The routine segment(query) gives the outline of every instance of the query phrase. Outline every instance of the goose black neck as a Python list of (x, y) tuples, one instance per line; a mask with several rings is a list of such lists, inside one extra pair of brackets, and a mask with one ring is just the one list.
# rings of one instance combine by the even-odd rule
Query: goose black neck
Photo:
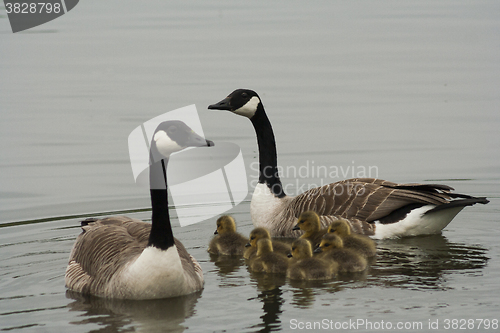
[(167, 160), (163, 160), (150, 166), (150, 193), (152, 209), (152, 225), (148, 243), (148, 246), (152, 246), (160, 249), (165, 250), (174, 245), (174, 239), (170, 221), (168, 205), (168, 193), (166, 177), (166, 168)]
[(251, 119), (253, 125), (255, 129), (257, 138), (259, 153), (259, 183), (266, 184), (274, 195), (279, 198), (286, 197), (279, 176), (277, 164), (277, 156), (276, 143), (272, 127), (270, 122), (261, 103), (260, 103), (255, 114)]

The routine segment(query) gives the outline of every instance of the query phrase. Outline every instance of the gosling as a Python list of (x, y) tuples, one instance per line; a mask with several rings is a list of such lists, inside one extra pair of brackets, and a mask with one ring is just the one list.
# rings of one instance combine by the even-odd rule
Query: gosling
[(373, 240), (366, 236), (352, 233), (351, 228), (349, 224), (346, 220), (341, 218), (330, 225), (328, 229), (328, 233), (333, 233), (337, 235), (342, 239), (344, 247), (354, 250), (358, 252), (366, 258), (372, 257), (376, 255), (376, 244)]
[(320, 258), (313, 257), (312, 249), (310, 241), (306, 239), (298, 238), (292, 244), (292, 252), (288, 255), (291, 259), (287, 273), (287, 277), (292, 280), (326, 280), (334, 278), (335, 275), (338, 269), (338, 264), (333, 261), (327, 261)]
[[(260, 239), (271, 239), (270, 232), (264, 228), (260, 227), (252, 230), (249, 236), (249, 241), (245, 246), (246, 248), (243, 257), (246, 259), (250, 259), (256, 254), (257, 250), (257, 241)], [(282, 254), (286, 256), (290, 253), (291, 249), (290, 245), (272, 239), (273, 250), (274, 252)]]
[(327, 260), (329, 259), (335, 261), (338, 265), (339, 272), (344, 273), (351, 273), (364, 271), (367, 266), (367, 260), (360, 254), (352, 249), (344, 248), (342, 239), (333, 233), (327, 233), (323, 238), (318, 248), (314, 249), (314, 253), (319, 253), (318, 257)]
[(249, 261), (249, 268), (254, 272), (262, 272), (269, 273), (286, 274), (288, 266), (288, 258), (281, 254), (273, 252), (273, 246), (271, 240), (266, 238), (257, 240), (257, 252), (255, 256)]
[(313, 211), (306, 211), (301, 214), (298, 219), (296, 225), (292, 230), (302, 230), (305, 232), (299, 238), (305, 239), (309, 240), (314, 248), (320, 243), (323, 236), (327, 231), (327, 229), (321, 229), (321, 224), (320, 219), (317, 213)]
[(214, 233), (215, 235), (210, 242), (207, 251), (212, 254), (219, 255), (239, 256), (243, 255), (247, 238), (236, 232), (236, 224), (234, 218), (228, 215), (224, 215), (219, 218), (216, 223), (218, 227)]

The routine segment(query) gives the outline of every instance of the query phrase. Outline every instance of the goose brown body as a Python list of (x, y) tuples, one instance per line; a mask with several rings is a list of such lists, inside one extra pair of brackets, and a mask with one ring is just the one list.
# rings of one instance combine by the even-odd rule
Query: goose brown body
[(152, 212), (151, 224), (121, 216), (99, 219), (88, 219), (81, 222), (82, 232), (77, 238), (71, 252), (65, 276), (66, 287), (73, 291), (107, 298), (130, 299), (136, 300), (166, 298), (190, 294), (202, 289), (204, 284), (202, 269), (198, 263), (186, 250), (182, 243), (173, 236), (168, 205), (167, 164), (171, 154), (189, 147), (213, 146), (213, 142), (206, 140), (198, 135), (182, 121), (170, 120), (159, 124), (152, 136), (150, 151), (149, 181)]
[(247, 89), (237, 89), (224, 99), (207, 107), (214, 110), (227, 110), (250, 119), (255, 130), (259, 152), (259, 180), (252, 197), (251, 206), (251, 215), (254, 226), (268, 228), (273, 237), (297, 237), (301, 234), (293, 230), (294, 224), (302, 212), (310, 210), (318, 213), (323, 229), (341, 217), (348, 220), (354, 232), (370, 236), (378, 239), (440, 233), (464, 207), (478, 203), (485, 204), (489, 202), (486, 198), (454, 193), (450, 186), (437, 184), (401, 184), (375, 178), (356, 178), (344, 180), (311, 189), (294, 197), (287, 196), (279, 178), (276, 143), (272, 127), (259, 95), (254, 91)]
[[(124, 216), (116, 216), (107, 218), (86, 220), (82, 222), (83, 232), (79, 235), (71, 252), (65, 276), (66, 286), (70, 289), (85, 294), (90, 294), (105, 297), (128, 299), (141, 299), (170, 297), (169, 293), (157, 289), (159, 293), (164, 292), (164, 295), (157, 295), (153, 292), (146, 294), (133, 290), (134, 286), (130, 284), (128, 288), (122, 285), (118, 281), (126, 278), (128, 266), (139, 258), (147, 246), (152, 224)], [(179, 284), (179, 292), (190, 293), (191, 288), (195, 291), (202, 289), (204, 282), (202, 270), (196, 259), (189, 254), (181, 242), (174, 238), (175, 248), (181, 261), (184, 282)], [(156, 289), (156, 282), (150, 287), (152, 291)]]

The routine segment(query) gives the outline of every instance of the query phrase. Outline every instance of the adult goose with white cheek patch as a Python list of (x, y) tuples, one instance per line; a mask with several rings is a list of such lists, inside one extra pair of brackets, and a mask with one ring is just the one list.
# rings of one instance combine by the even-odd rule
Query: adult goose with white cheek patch
[(285, 194), (278, 174), (276, 143), (272, 127), (260, 98), (256, 92), (246, 89), (237, 89), (220, 102), (209, 106), (208, 109), (227, 110), (250, 119), (256, 132), (259, 151), (259, 180), (251, 200), (251, 215), (254, 226), (267, 228), (274, 237), (299, 237), (298, 232), (292, 230), (299, 215), (305, 211), (315, 211), (320, 217), (323, 229), (340, 217), (348, 219), (354, 232), (367, 235), (378, 239), (440, 233), (464, 207), (480, 203), (485, 204), (489, 202), (486, 198), (452, 193), (453, 188), (446, 185), (432, 184), (400, 184), (373, 178), (357, 178), (340, 181), (309, 190), (295, 197), (290, 197)]
[(130, 299), (149, 299), (166, 298), (189, 294), (201, 290), (204, 284), (202, 269), (198, 263), (187, 251), (180, 241), (173, 237), (168, 207), (166, 167), (170, 154), (191, 147), (214, 146), (213, 142), (206, 140), (195, 133), (187, 125), (180, 121), (165, 121), (158, 126), (151, 142), (150, 156), (153, 163), (149, 168), (150, 193), (152, 208), (152, 224), (122, 216), (99, 219), (88, 219), (82, 222), (83, 231), (77, 238), (71, 253), (65, 276), (66, 286), (73, 291), (107, 298)]

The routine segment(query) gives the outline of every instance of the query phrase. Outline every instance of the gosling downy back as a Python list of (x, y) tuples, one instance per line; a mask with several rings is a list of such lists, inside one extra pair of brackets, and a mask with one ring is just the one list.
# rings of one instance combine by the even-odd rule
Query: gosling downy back
[(364, 271), (367, 267), (367, 261), (362, 255), (353, 250), (343, 247), (343, 242), (340, 237), (332, 233), (327, 233), (323, 238), (318, 248), (313, 251), (318, 254), (319, 258), (334, 260), (338, 265), (339, 272), (359, 272)]
[(244, 258), (249, 259), (255, 255), (257, 251), (257, 244), (258, 240), (263, 239), (270, 239), (272, 242), (274, 252), (279, 253), (285, 256), (291, 251), (290, 245), (276, 240), (272, 240), (270, 234), (268, 230), (264, 228), (256, 228), (251, 231), (249, 237), (249, 241), (245, 246), (246, 248), (244, 254)]
[(314, 257), (310, 241), (306, 239), (300, 238), (292, 242), (292, 251), (289, 255), (291, 259), (287, 273), (287, 277), (293, 280), (325, 280), (332, 279), (337, 271), (337, 263), (333, 261), (329, 261)]
[(281, 254), (273, 252), (273, 246), (271, 240), (267, 238), (262, 238), (257, 241), (257, 251), (256, 255), (252, 257), (249, 261), (249, 269), (255, 272), (260, 272), (280, 274), (286, 274), (288, 266), (288, 258)]
[(376, 255), (376, 244), (373, 240), (368, 237), (358, 234), (352, 233), (349, 223), (344, 219), (340, 219), (333, 222), (328, 228), (328, 233), (332, 233), (338, 235), (342, 239), (344, 247), (354, 250), (358, 252), (366, 258), (372, 257)]

